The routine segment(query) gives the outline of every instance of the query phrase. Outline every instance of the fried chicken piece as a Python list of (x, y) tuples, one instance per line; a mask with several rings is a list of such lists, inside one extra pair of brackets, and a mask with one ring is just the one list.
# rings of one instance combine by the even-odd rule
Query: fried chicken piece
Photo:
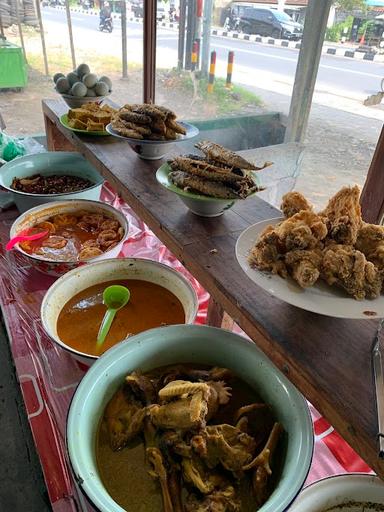
[(282, 202), (280, 208), (286, 218), (288, 218), (303, 210), (309, 211), (313, 211), (312, 207), (303, 195), (299, 192), (287, 192), (282, 198)]
[(354, 245), (356, 241), (358, 231), (362, 225), (361, 210), (359, 202), (360, 190), (358, 186), (352, 187), (344, 187), (330, 199), (325, 209), (319, 215), (327, 218), (328, 236), (337, 243), (341, 244)]
[(363, 253), (350, 246), (342, 245), (334, 245), (325, 249), (321, 268), (321, 277), (330, 285), (334, 284), (343, 288), (349, 294), (359, 301), (365, 298), (375, 298), (379, 296), (382, 284), (382, 276), (372, 262), (367, 261)]
[(327, 236), (327, 227), (323, 218), (311, 211), (307, 211), (303, 210), (282, 222), (276, 227), (276, 232), (279, 238), (280, 243), (285, 247), (285, 252), (297, 249), (305, 250), (306, 249), (313, 249)]
[(365, 223), (363, 222), (361, 229), (358, 232), (355, 248), (360, 251), (365, 255), (367, 260), (372, 262), (380, 272), (384, 272), (384, 226)]
[(262, 232), (259, 239), (251, 251), (248, 257), (248, 261), (251, 267), (257, 268), (260, 270), (269, 271), (273, 273), (285, 278), (288, 274), (283, 258), (283, 248), (280, 243), (279, 238), (274, 226), (270, 225)]
[(320, 276), (320, 270), (322, 259), (322, 253), (320, 249), (315, 249), (313, 250), (294, 250), (287, 253), (285, 257), (285, 263), (289, 273), (294, 280), (303, 288), (306, 288), (314, 285)]

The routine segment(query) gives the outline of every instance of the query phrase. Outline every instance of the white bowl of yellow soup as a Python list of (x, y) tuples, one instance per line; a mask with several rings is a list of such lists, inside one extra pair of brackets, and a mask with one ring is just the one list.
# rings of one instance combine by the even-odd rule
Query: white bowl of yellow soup
[[(107, 222), (114, 222), (121, 231), (111, 247), (106, 247), (99, 250), (96, 256), (89, 252), (89, 257), (79, 258), (80, 248), (77, 252), (73, 241), (78, 242), (77, 234), (81, 233), (87, 237), (93, 235), (82, 229), (74, 230), (74, 226), (63, 224), (57, 227), (56, 232), (49, 232), (48, 239), (51, 235), (58, 239), (62, 238), (63, 230), (68, 231), (67, 244), (62, 248), (46, 248), (45, 252), (40, 253), (24, 249), (22, 244), (18, 243), (15, 247), (23, 259), (37, 270), (43, 273), (57, 277), (86, 263), (117, 257), (121, 250), (124, 242), (128, 238), (129, 230), (128, 222), (125, 216), (111, 205), (100, 201), (84, 200), (75, 200), (57, 201), (39, 205), (25, 212), (16, 219), (10, 229), (10, 239), (26, 230), (29, 232), (34, 229), (38, 232), (45, 229), (46, 224), (53, 224), (54, 218), (65, 219), (75, 218), (80, 222), (83, 214), (89, 217), (100, 217)], [(33, 242), (34, 249), (40, 249), (40, 244), (47, 243), (47, 238)], [(102, 229), (100, 225), (100, 234)]]
[(292, 506), (288, 512), (380, 512), (384, 511), (384, 482), (378, 477), (374, 475), (354, 473), (356, 474), (346, 474), (329, 477), (313, 483), (304, 489)]
[[(41, 316), (43, 327), (52, 340), (79, 360), (89, 366), (104, 352), (124, 339), (151, 328), (174, 324), (194, 323), (198, 308), (198, 301), (196, 293), (189, 281), (179, 272), (166, 265), (151, 260), (134, 258), (105, 259), (70, 271), (56, 281), (47, 291), (41, 306)], [(106, 339), (99, 350), (96, 345), (97, 334), (106, 309), (102, 301), (102, 291), (112, 284), (120, 284), (128, 287), (131, 293), (129, 303), (117, 313)]]

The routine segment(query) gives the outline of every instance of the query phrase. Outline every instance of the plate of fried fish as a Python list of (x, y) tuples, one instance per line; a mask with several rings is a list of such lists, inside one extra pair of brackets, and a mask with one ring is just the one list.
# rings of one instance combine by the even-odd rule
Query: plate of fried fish
[(126, 140), (137, 154), (143, 159), (154, 160), (162, 158), (172, 147), (174, 143), (184, 141), (195, 137), (199, 132), (198, 128), (187, 122), (177, 121), (177, 116), (173, 111), (163, 106), (150, 104), (126, 104), (116, 112), (112, 118), (111, 122), (106, 128), (111, 135)]
[(204, 156), (192, 154), (175, 157), (159, 168), (156, 174), (157, 181), (169, 190), (177, 194), (180, 198), (193, 213), (201, 216), (212, 217), (221, 215), (238, 200), (244, 199), (263, 189), (255, 172), (271, 164), (266, 162), (263, 167), (258, 167), (254, 164), (246, 160), (240, 155), (213, 142), (207, 141), (201, 141), (194, 146), (202, 152)]
[(281, 207), (284, 217), (267, 220), (252, 225), (241, 234), (236, 245), (236, 256), (240, 265), (249, 278), (269, 293), (290, 304), (309, 311), (333, 317), (355, 319), (380, 318), (384, 317), (384, 298), (382, 294), (384, 273), (384, 226), (366, 223), (362, 220), (359, 200), (361, 191), (358, 186), (344, 187), (330, 199), (325, 209), (316, 213), (304, 196), (298, 192), (289, 192), (283, 198)]

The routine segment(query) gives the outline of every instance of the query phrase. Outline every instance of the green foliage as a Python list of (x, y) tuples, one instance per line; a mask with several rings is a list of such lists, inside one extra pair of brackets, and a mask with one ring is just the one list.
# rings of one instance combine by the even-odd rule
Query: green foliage
[[(349, 37), (351, 32), (353, 21), (353, 16), (349, 16), (342, 22), (334, 25), (328, 28), (325, 35), (325, 40), (335, 42), (339, 42), (343, 36)], [(344, 29), (348, 30), (344, 33)]]

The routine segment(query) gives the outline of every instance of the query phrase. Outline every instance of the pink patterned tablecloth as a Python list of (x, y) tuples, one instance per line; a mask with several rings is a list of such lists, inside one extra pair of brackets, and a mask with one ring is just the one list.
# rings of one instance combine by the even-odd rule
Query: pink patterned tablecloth
[[(17, 214), (16, 209), (0, 212), (0, 302), (9, 337), (9, 341), (33, 436), (41, 463), (52, 507), (54, 512), (94, 511), (77, 487), (69, 467), (65, 445), (66, 416), (71, 398), (85, 371), (74, 359), (51, 342), (42, 329), (39, 312), (41, 301), (46, 291), (55, 279), (40, 273), (31, 267), (14, 252), (5, 253), (4, 247), (9, 235), (9, 229)], [(125, 243), (120, 256), (149, 258), (169, 265), (181, 272), (191, 281), (199, 296), (199, 310), (197, 322), (205, 323), (209, 295), (134, 213), (108, 186), (103, 186), (102, 199), (124, 212), (130, 223), (129, 239)], [(306, 484), (326, 476), (349, 472), (370, 472), (370, 469), (319, 414), (310, 404), (315, 430), (315, 451), (312, 465)], [(245, 335), (237, 326), (236, 332)]]

